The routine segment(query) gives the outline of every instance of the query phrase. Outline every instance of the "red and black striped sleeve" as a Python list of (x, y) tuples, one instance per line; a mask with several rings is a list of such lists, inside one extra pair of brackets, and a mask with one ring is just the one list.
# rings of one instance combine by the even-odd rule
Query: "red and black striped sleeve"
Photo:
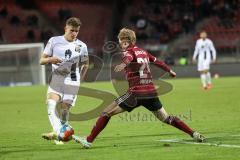
[(163, 69), (164, 71), (169, 72), (170, 72), (171, 68), (163, 61), (158, 60), (158, 59), (149, 53), (148, 54), (150, 63), (151, 62), (153, 62), (153, 64)]

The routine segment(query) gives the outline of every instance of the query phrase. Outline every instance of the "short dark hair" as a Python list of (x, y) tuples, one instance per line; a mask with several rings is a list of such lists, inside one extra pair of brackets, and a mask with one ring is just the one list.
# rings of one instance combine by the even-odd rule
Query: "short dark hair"
[(200, 33), (207, 33), (206, 30), (201, 30)]
[(75, 17), (71, 17), (67, 19), (66, 24), (67, 25), (75, 27), (78, 27), (82, 25), (82, 24), (79, 18)]

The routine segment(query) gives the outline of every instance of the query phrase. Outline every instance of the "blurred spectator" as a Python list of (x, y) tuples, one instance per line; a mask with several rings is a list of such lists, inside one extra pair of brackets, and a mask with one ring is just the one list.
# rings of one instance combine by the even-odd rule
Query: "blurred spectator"
[(150, 41), (154, 43), (159, 43), (159, 38), (161, 43), (167, 43), (170, 41), (183, 31), (185, 33), (189, 33), (194, 30), (196, 23), (204, 18), (212, 16), (216, 14), (219, 16), (220, 21), (220, 25), (221, 25), (227, 28), (230, 28), (234, 26), (234, 21), (237, 21), (238, 13), (236, 10), (239, 10), (239, 0), (235, 0), (229, 1), (223, 0), (219, 1), (215, 0), (192, 0), (194, 1), (184, 0), (180, 1), (174, 0), (158, 1), (160, 0), (151, 0), (139, 1), (135, 0), (133, 6), (129, 21), (137, 27), (136, 34), (141, 36), (144, 35), (141, 29), (148, 30), (143, 32), (146, 33), (148, 38), (142, 38), (145, 40)]
[(28, 15), (26, 22), (27, 20), (27, 25), (30, 26), (34, 27), (38, 27), (38, 17), (35, 15), (30, 15), (29, 17)]
[(157, 21), (156, 23), (155, 21), (155, 26), (158, 32), (168, 34), (169, 33), (169, 29), (167, 24), (163, 21)]
[(139, 40), (145, 40), (149, 38), (146, 32), (144, 31), (138, 31), (136, 36), (137, 36)]
[(146, 16), (141, 12), (143, 11), (139, 11), (136, 15), (132, 15), (130, 18), (130, 21), (135, 25), (137, 29), (145, 29), (147, 26), (148, 21)]
[(5, 5), (0, 11), (0, 17), (6, 18), (8, 14), (8, 11)]
[(160, 5), (155, 5), (153, 11), (154, 14), (157, 15), (162, 14), (161, 10), (159, 6)]
[(41, 41), (43, 41), (46, 45), (46, 43), (49, 39), (49, 38), (53, 36), (53, 32), (50, 30), (44, 30), (46, 31), (42, 31), (41, 34)]
[(192, 31), (194, 25), (192, 24), (194, 24), (194, 20), (192, 15), (190, 14), (185, 14), (182, 21), (183, 28), (185, 33), (190, 33), (188, 32)]
[(2, 33), (2, 29), (0, 27), (0, 43), (5, 41), (4, 40)]
[(35, 34), (33, 30), (28, 30), (27, 33), (27, 39), (31, 41), (32, 42), (36, 41), (35, 40)]
[(170, 56), (167, 56), (164, 61), (166, 64), (171, 66), (175, 65), (174, 58)]
[(220, 3), (219, 8), (217, 10), (217, 14), (220, 20), (220, 24), (218, 24), (226, 28), (232, 28), (233, 26), (233, 22), (232, 20), (234, 16), (234, 13), (229, 2), (223, 2), (225, 3)]
[(17, 5), (24, 9), (36, 9), (36, 5), (35, 2), (36, 4), (35, 0), (14, 0)]
[(58, 12), (59, 19), (60, 21), (64, 21), (68, 19), (68, 18), (72, 16), (72, 14), (71, 10), (67, 9), (64, 9), (60, 8)]
[(140, 18), (139, 20), (138, 18), (136, 25), (137, 29), (145, 29), (147, 26), (147, 20), (144, 18)]
[(14, 15), (14, 16), (11, 17), (10, 22), (11, 25), (18, 26), (20, 24), (20, 20), (19, 17)]
[(207, 17), (210, 16), (213, 12), (213, 1), (211, 0), (203, 0), (201, 4), (201, 7), (203, 16)]
[(61, 7), (58, 12), (59, 20), (62, 21), (64, 20), (65, 14), (64, 16), (64, 11)]

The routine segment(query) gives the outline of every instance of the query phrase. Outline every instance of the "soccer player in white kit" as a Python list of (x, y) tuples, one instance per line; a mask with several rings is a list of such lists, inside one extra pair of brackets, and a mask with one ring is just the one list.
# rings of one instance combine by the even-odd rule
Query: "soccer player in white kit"
[[(46, 133), (42, 134), (42, 137), (49, 140), (54, 140), (58, 134), (62, 125), (68, 122), (69, 110), (71, 106), (74, 106), (76, 100), (80, 82), (84, 77), (88, 68), (88, 52), (86, 44), (76, 38), (80, 29), (81, 23), (80, 19), (75, 17), (71, 17), (66, 21), (65, 32), (63, 36), (57, 36), (50, 38), (43, 52), (43, 54), (40, 60), (40, 65), (52, 64), (52, 74), (47, 93), (47, 107), (49, 120), (54, 132)], [(60, 103), (60, 116), (56, 111), (56, 106)], [(55, 140), (55, 144), (64, 144), (60, 141)]]
[(216, 51), (214, 47), (213, 42), (208, 38), (207, 37), (207, 33), (204, 31), (203, 30), (200, 34), (200, 39), (197, 40), (193, 57), (193, 62), (199, 61), (198, 62), (198, 70), (200, 74), (202, 85), (204, 90), (210, 89), (212, 88), (211, 75), (209, 69), (210, 71), (210, 64), (216, 62)]

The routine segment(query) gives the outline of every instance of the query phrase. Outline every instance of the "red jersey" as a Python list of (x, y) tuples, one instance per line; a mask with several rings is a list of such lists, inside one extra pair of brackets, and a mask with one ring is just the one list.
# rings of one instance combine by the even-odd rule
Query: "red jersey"
[(123, 55), (122, 62), (126, 64), (125, 71), (125, 75), (127, 80), (129, 84), (129, 91), (135, 94), (140, 96), (143, 95), (157, 95), (157, 94), (153, 81), (150, 69), (149, 63), (151, 63), (151, 62), (166, 71), (169, 72), (170, 70), (169, 66), (168, 66), (162, 61), (157, 60), (157, 58), (150, 54), (146, 51), (134, 45), (129, 47), (128, 48), (127, 50), (123, 52)]

